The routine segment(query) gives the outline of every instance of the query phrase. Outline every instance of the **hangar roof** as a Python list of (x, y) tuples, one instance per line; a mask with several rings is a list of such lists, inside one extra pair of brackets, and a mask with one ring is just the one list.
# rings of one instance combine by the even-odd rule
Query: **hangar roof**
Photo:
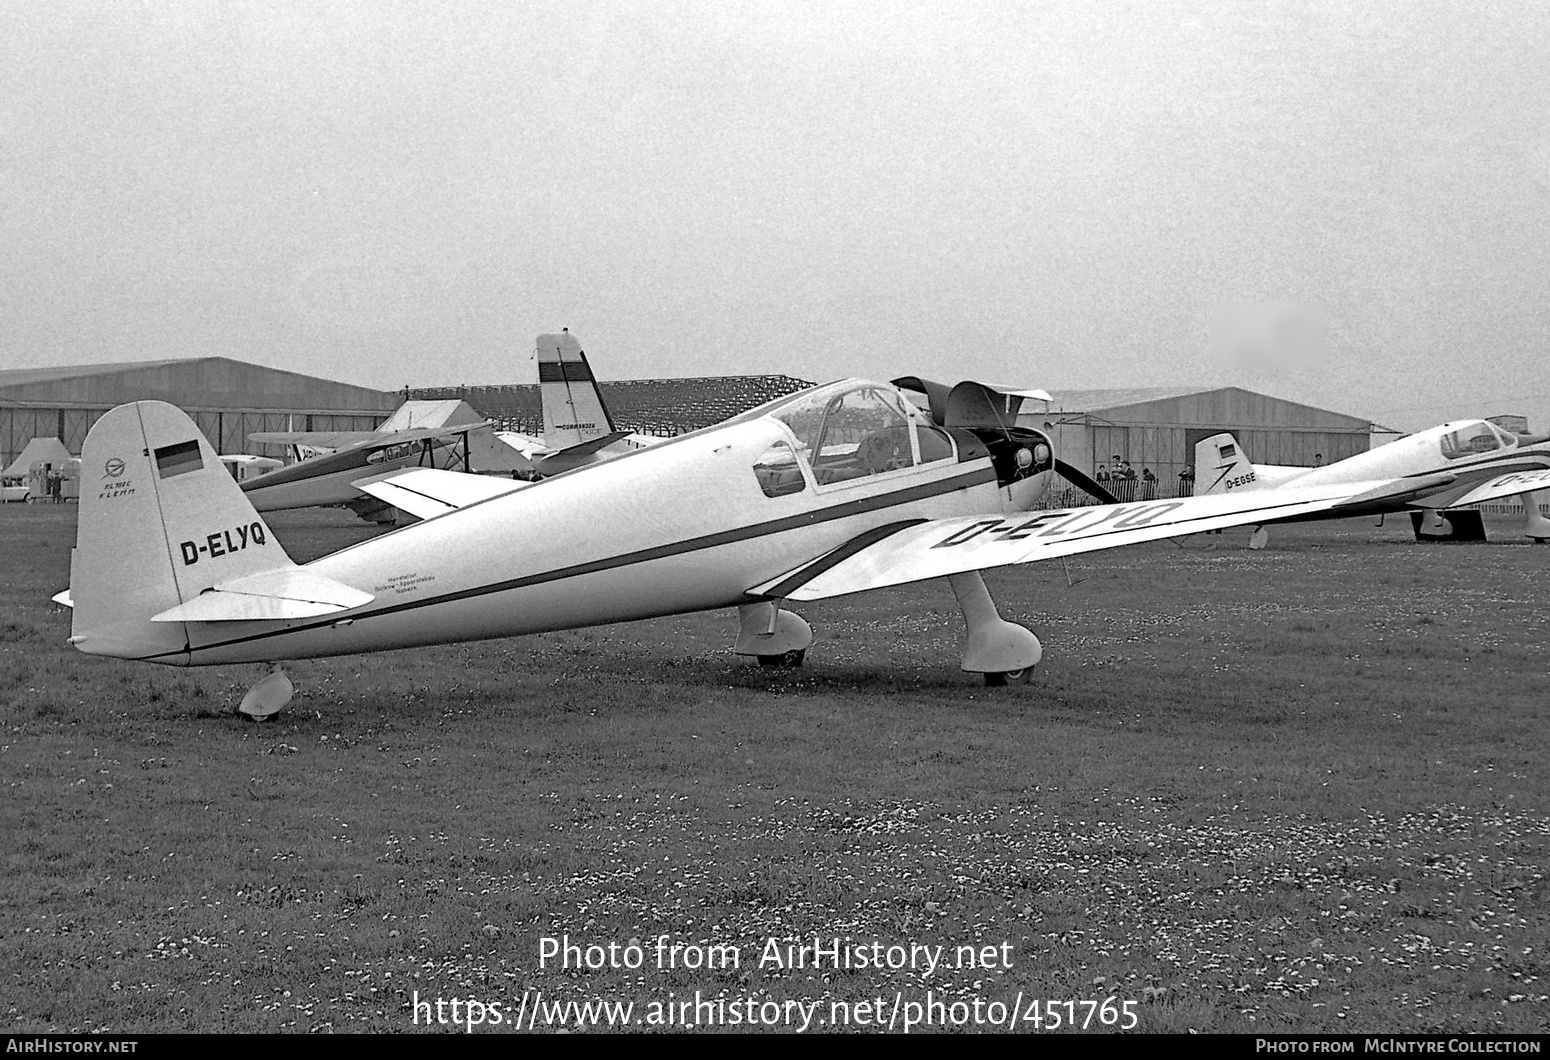
[[(1245, 426), (1320, 428), (1330, 430), (1368, 431), (1374, 425), (1369, 420), (1235, 387), (1182, 386), (1076, 390), (1052, 389), (1048, 411), (1052, 414), (1078, 415), (1117, 423), (1176, 424), (1206, 425), (1230, 423)], [(1024, 401), (1023, 414), (1040, 410), (1040, 402)]]
[(186, 409), (279, 409), (302, 412), (390, 412), (401, 403), (400, 395), (228, 358), (213, 357), (19, 369), (0, 369), (0, 403), (48, 407), (106, 408), (132, 400), (163, 399)]

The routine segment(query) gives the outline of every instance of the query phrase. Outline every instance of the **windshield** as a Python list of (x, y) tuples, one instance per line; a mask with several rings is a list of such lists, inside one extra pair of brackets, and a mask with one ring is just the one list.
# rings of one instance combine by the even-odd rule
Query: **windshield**
[(1444, 435), (1440, 441), (1442, 453), (1445, 459), (1453, 460), (1494, 451), (1505, 446), (1502, 440), (1488, 423), (1478, 421)]

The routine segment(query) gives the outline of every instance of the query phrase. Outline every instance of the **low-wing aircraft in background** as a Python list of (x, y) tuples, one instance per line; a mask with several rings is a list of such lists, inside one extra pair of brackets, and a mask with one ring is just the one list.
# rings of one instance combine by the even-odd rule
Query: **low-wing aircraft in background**
[(547, 477), (658, 444), (664, 438), (616, 429), (589, 363), (577, 339), (564, 328), (561, 333), (538, 335), (536, 346), (544, 429), (541, 445), (533, 445), (534, 440), (519, 435), (507, 438), (509, 445), (524, 446), (534, 477)]
[[(1000, 618), (980, 571), (1224, 527), (1318, 513), (1359, 514), (1427, 487), (1402, 478), (1034, 512), (1056, 469), (1050, 440), (1041, 431), (1002, 425), (994, 391), (971, 382), (946, 390), (937, 417), (918, 409), (893, 385), (851, 378), (798, 392), (711, 427), (572, 473), (529, 484), (415, 467), (400, 479), (442, 506), (442, 513), (301, 565), (294, 563), (191, 420), (172, 405), (149, 400), (121, 406), (99, 418), (85, 441), (82, 462), (115, 473), (81, 500), (69, 591), (56, 598), (73, 606), (71, 644), (83, 653), (175, 665), (278, 661), (517, 635), (724, 608), (740, 614), (734, 651), (772, 665), (800, 663), (814, 636), (808, 624), (784, 605), (934, 578), (946, 579), (960, 606), (968, 632), (960, 666), (994, 684), (1025, 680), (1043, 651), (1031, 630)], [(254, 713), (278, 709), (291, 692), (282, 673), (253, 687)]]
[[(1195, 457), (1196, 495), (1228, 495), (1387, 478), (1404, 479), (1422, 487), (1411, 498), (1397, 499), (1379, 513), (1409, 512), (1418, 540), (1485, 541), (1483, 514), (1468, 505), (1520, 495), (1527, 515), (1525, 534), (1539, 542), (1550, 538), (1550, 521), (1540, 514), (1539, 504), (1550, 500), (1550, 454), (1550, 436), (1519, 436), (1483, 419), (1449, 422), (1319, 468), (1253, 464), (1232, 432), (1222, 432), (1197, 442)], [(1428, 533), (1428, 520), (1447, 523), (1451, 534)], [(1251, 547), (1263, 547), (1268, 537), (1261, 527), (1251, 538)]]

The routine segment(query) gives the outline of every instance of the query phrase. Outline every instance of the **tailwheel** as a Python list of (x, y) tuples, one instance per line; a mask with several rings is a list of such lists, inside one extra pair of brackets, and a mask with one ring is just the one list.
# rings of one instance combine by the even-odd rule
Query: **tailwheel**
[(805, 659), (805, 649), (794, 649), (778, 654), (757, 656), (759, 664), (764, 667), (773, 667), (796, 668), (801, 667)]
[(984, 674), (985, 686), (990, 687), (1000, 687), (1026, 684), (1030, 681), (1033, 671), (1033, 667), (1025, 667), (1017, 670), (998, 672), (988, 672)]

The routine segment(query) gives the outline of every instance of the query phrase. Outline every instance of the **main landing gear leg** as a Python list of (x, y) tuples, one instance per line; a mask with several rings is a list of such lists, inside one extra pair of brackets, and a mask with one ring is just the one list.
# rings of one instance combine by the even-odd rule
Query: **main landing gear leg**
[(800, 667), (805, 659), (805, 652), (814, 639), (811, 628), (800, 616), (780, 608), (778, 601), (764, 601), (739, 607), (740, 629), (733, 650), (735, 654), (756, 656), (761, 666)]
[(1540, 511), (1540, 503), (1550, 503), (1550, 490), (1543, 490), (1536, 493), (1527, 493), (1520, 497), (1524, 504), (1526, 517), (1525, 534), (1537, 544), (1542, 544), (1550, 539), (1550, 521)]
[(948, 580), (964, 616), (968, 635), (961, 668), (967, 672), (982, 673), (988, 686), (1027, 683), (1032, 670), (1042, 658), (1042, 648), (1038, 639), (1030, 630), (1001, 618), (979, 571), (949, 575)]

